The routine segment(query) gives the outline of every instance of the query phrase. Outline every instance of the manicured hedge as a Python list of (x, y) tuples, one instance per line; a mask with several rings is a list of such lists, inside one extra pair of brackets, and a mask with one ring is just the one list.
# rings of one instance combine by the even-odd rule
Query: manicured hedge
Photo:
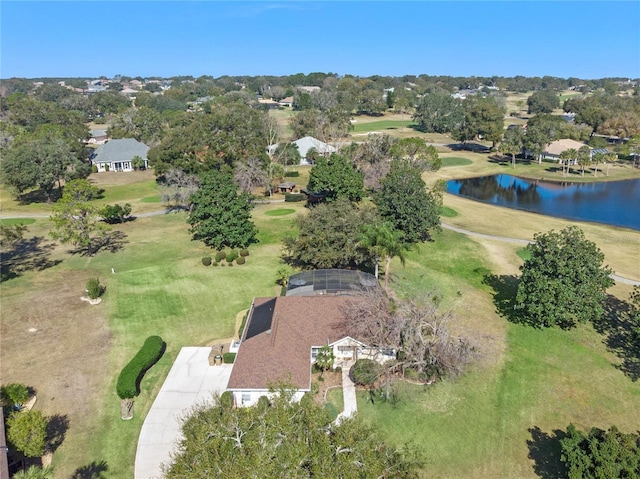
[(285, 198), (285, 202), (299, 202), (304, 201), (306, 200), (306, 196), (304, 194), (288, 193), (283, 194)]
[(288, 171), (284, 173), (284, 177), (299, 177), (299, 172), (297, 171)]
[(233, 364), (235, 360), (236, 355), (237, 354), (232, 352), (228, 352), (223, 354), (223, 362), (226, 364)]
[(123, 369), (118, 377), (117, 386), (117, 394), (122, 399), (131, 399), (139, 394), (139, 382), (147, 370), (157, 362), (164, 352), (165, 345), (161, 337), (157, 336), (150, 336), (145, 341), (142, 347), (134, 357)]
[(212, 264), (212, 260), (211, 257), (203, 257), (202, 260), (202, 264), (205, 266), (210, 266)]

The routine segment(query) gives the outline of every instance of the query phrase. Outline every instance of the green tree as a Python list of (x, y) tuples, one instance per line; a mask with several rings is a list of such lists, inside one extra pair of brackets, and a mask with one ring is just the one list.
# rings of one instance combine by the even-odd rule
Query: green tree
[(100, 220), (99, 209), (89, 201), (96, 198), (99, 190), (86, 180), (71, 180), (64, 187), (62, 198), (53, 206), (50, 218), (53, 224), (53, 228), (49, 235), (54, 239), (64, 243), (70, 243), (75, 247), (86, 250), (90, 255), (95, 253), (100, 244), (108, 235), (108, 229)]
[(35, 410), (31, 410), (22, 412), (18, 411), (12, 413), (7, 420), (7, 438), (18, 450), (23, 452), (28, 457), (35, 457), (42, 456), (45, 451), (46, 444), (47, 422), (41, 411)]
[(364, 182), (362, 173), (358, 171), (350, 160), (344, 156), (336, 154), (332, 154), (329, 158), (320, 157), (312, 168), (310, 174), (307, 188), (313, 192), (324, 192), (328, 201), (334, 201), (341, 198), (345, 198), (356, 202), (361, 200), (364, 193)]
[(569, 173), (570, 165), (576, 161), (578, 157), (578, 152), (575, 148), (570, 148), (565, 150), (560, 153), (559, 158), (561, 162), (563, 170), (563, 177), (565, 174), (565, 166), (568, 174)]
[(111, 205), (106, 205), (99, 210), (99, 215), (102, 217), (103, 221), (109, 224), (115, 224), (124, 223), (129, 217), (131, 213), (131, 205), (127, 202), (123, 207), (119, 204)]
[(398, 257), (403, 265), (405, 264), (405, 258), (404, 254), (407, 248), (403, 241), (403, 236), (402, 232), (393, 230), (392, 226), (388, 223), (380, 224), (364, 224), (360, 238), (360, 245), (368, 250), (374, 257), (375, 278), (379, 277), (379, 257), (385, 257), (385, 263), (384, 283), (386, 288), (388, 285), (390, 264), (393, 257)]
[(359, 207), (345, 199), (330, 203), (317, 205), (306, 214), (297, 216), (295, 220), (297, 235), (287, 235), (284, 239), (283, 259), (290, 265), (304, 269), (316, 269), (333, 268), (356, 269), (367, 260), (366, 250), (359, 245), (360, 232), (363, 225), (375, 221), (375, 210)]
[(597, 175), (598, 169), (599, 164), (607, 162), (606, 161), (606, 157), (605, 153), (601, 152), (595, 152), (592, 157), (592, 162), (595, 164), (594, 169), (594, 177), (598, 176)]
[(442, 197), (440, 192), (436, 190), (427, 190), (425, 182), (421, 179), (421, 171), (407, 162), (393, 159), (389, 173), (382, 180), (380, 189), (373, 198), (383, 220), (389, 222), (394, 229), (403, 232), (405, 243), (412, 244), (431, 239), (431, 230), (440, 228), (440, 209), (442, 202)]
[(535, 92), (527, 99), (528, 111), (529, 114), (547, 113), (552, 113), (554, 109), (560, 108), (560, 102), (558, 94), (556, 92), (548, 90), (541, 90)]
[(323, 375), (325, 370), (332, 368), (335, 360), (335, 356), (333, 352), (333, 348), (327, 345), (324, 345), (319, 349), (317, 354), (315, 363), (317, 367), (321, 370), (321, 378)]
[(498, 103), (494, 97), (488, 97), (484, 98), (477, 95), (466, 97), (463, 103), (464, 109), (464, 120), (453, 132), (453, 138), (464, 143), (480, 136), (484, 139), (492, 142), (492, 148), (501, 140), (504, 128), (504, 118), (505, 110)]
[(461, 101), (452, 97), (451, 94), (445, 91), (440, 92), (426, 93), (420, 100), (416, 107), (413, 119), (418, 125), (418, 130), (428, 133), (444, 133), (451, 132), (464, 122), (464, 108)]
[(24, 234), (27, 230), (26, 226), (22, 224), (8, 225), (4, 225), (0, 224), (0, 247), (8, 244), (10, 245), (14, 244), (18, 242), (23, 239)]
[(521, 321), (535, 327), (544, 327), (559, 326), (563, 328), (572, 328), (576, 323), (599, 319), (603, 312), (603, 305), (606, 298), (606, 289), (615, 284), (610, 277), (611, 269), (603, 265), (604, 255), (594, 243), (586, 239), (582, 230), (574, 226), (570, 226), (558, 232), (553, 230), (544, 234), (539, 233), (534, 236), (534, 242), (525, 247), (531, 256), (520, 268), (522, 273), (518, 286), (515, 307)]
[(423, 171), (437, 171), (441, 165), (441, 161), (438, 155), (437, 151), (433, 145), (427, 145), (423, 139), (417, 138), (403, 138), (394, 143), (391, 149), (391, 153), (394, 158), (408, 161), (411, 165), (416, 167)]
[(61, 181), (66, 178), (72, 178), (70, 174), (75, 168), (83, 169), (77, 157), (64, 140), (58, 138), (53, 140), (47, 139), (35, 139), (23, 142), (15, 142), (9, 150), (3, 155), (2, 170), (2, 182), (15, 189), (18, 195), (31, 188), (39, 187), (45, 195), (48, 203), (52, 201), (56, 183), (61, 189)]
[(377, 431), (357, 418), (346, 418), (333, 425), (328, 413), (307, 395), (298, 402), (291, 402), (289, 391), (280, 391), (277, 395), (262, 401), (255, 407), (228, 408), (217, 398), (212, 405), (198, 407), (184, 422), (182, 430), (183, 434), (178, 453), (165, 471), (166, 479), (203, 479), (211, 477), (279, 477), (416, 478), (421, 464), (419, 456), (413, 450), (393, 448), (381, 440)]
[(514, 128), (510, 128), (505, 131), (503, 139), (499, 147), (500, 152), (510, 155), (512, 160), (512, 166), (515, 170), (516, 164), (516, 155), (520, 153), (524, 145), (524, 133), (522, 129), (518, 127)]
[(254, 240), (257, 230), (254, 223), (250, 221), (253, 206), (250, 195), (238, 192), (238, 188), (233, 181), (231, 174), (214, 170), (202, 176), (200, 186), (191, 197), (191, 210), (186, 221), (191, 225), (190, 231), (193, 235), (193, 239), (202, 241), (208, 246), (220, 250), (226, 247), (234, 248), (239, 247), (245, 248)]
[(293, 165), (300, 165), (301, 156), (298, 147), (295, 143), (283, 142), (278, 144), (272, 155), (272, 160), (282, 165), (287, 170), (288, 166)]
[(569, 479), (629, 478), (640, 478), (640, 434), (626, 434), (619, 431), (616, 426), (612, 426), (606, 431), (596, 428), (592, 428), (587, 435), (571, 424), (567, 428), (566, 436), (560, 440), (562, 453), (561, 459), (566, 465)]

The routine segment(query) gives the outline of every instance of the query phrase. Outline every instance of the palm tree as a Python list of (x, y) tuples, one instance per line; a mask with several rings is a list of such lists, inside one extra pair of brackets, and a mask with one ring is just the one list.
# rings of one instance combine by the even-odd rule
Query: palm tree
[(609, 168), (609, 166), (617, 161), (618, 157), (618, 155), (614, 152), (610, 152), (605, 155), (606, 159), (607, 170), (606, 171), (606, 176), (608, 176)]
[(42, 467), (31, 465), (28, 469), (19, 471), (12, 476), (15, 479), (53, 479), (53, 472), (52, 468), (48, 466)]
[(523, 147), (524, 135), (521, 129), (519, 127), (512, 129), (508, 129), (504, 134), (504, 138), (502, 142), (499, 147), (499, 151), (503, 153), (511, 155), (512, 163), (513, 168), (515, 169), (516, 163), (515, 156), (520, 153)]
[(584, 176), (585, 167), (591, 164), (591, 157), (590, 148), (586, 145), (579, 148), (577, 157), (578, 163), (581, 167), (581, 176)]
[(388, 285), (388, 281), (390, 264), (392, 257), (398, 257), (403, 265), (405, 264), (405, 258), (404, 253), (407, 249), (406, 245), (402, 240), (403, 236), (402, 232), (396, 230), (388, 223), (371, 225), (365, 225), (360, 238), (360, 245), (368, 249), (374, 255), (375, 267), (375, 277), (378, 278), (379, 274), (379, 258), (384, 256), (386, 261), (385, 268), (385, 289)]
[(321, 347), (318, 351), (316, 358), (316, 365), (321, 371), (320, 377), (322, 377), (325, 370), (332, 368), (335, 360), (335, 356), (333, 352), (333, 348), (327, 345)]
[(593, 155), (592, 159), (595, 164), (594, 175), (594, 177), (597, 176), (598, 166), (601, 163), (605, 162), (605, 154), (602, 152), (597, 152)]
[(566, 164), (567, 170), (567, 175), (569, 172), (570, 163), (575, 160), (578, 156), (578, 151), (573, 148), (569, 148), (569, 149), (562, 151), (559, 156), (560, 160), (562, 160), (563, 176), (565, 176), (565, 170), (564, 168)]

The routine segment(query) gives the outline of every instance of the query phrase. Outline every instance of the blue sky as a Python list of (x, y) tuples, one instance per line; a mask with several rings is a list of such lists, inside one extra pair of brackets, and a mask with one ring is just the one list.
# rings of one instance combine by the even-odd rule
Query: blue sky
[(610, 2), (548, 1), (450, 2), (320, 1), (296, 2), (292, 1), (226, 2), (215, 1), (109, 2), (104, 1), (42, 2), (1, 0), (0, 5), (0, 77), (85, 77), (124, 75), (135, 76), (214, 75), (285, 75), (320, 71), (363, 76), (418, 74), (464, 76), (544, 76), (591, 78), (614, 77), (640, 77), (640, 2), (636, 0)]

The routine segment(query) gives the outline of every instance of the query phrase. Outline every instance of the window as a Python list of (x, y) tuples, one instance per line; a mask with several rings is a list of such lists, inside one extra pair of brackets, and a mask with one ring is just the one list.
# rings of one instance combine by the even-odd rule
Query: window
[(242, 397), (241, 400), (243, 405), (251, 401), (251, 393), (242, 393)]
[(317, 358), (317, 356), (321, 348), (319, 347), (312, 347), (311, 350), (311, 356), (312, 360), (316, 360)]

